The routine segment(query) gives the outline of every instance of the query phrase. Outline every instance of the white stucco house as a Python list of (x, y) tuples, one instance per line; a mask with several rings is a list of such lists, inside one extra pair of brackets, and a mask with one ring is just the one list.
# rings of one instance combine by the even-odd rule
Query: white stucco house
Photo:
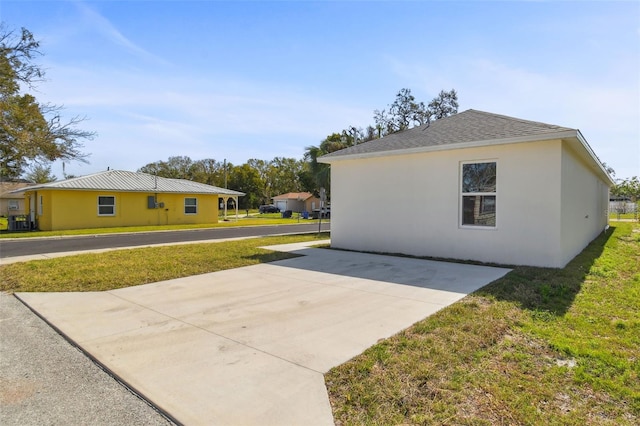
[(323, 156), (318, 160), (331, 165), (332, 223), (332, 247), (352, 250), (393, 253), (517, 265), (563, 267), (608, 226), (609, 189), (614, 183), (579, 130), (474, 110), (468, 111)]

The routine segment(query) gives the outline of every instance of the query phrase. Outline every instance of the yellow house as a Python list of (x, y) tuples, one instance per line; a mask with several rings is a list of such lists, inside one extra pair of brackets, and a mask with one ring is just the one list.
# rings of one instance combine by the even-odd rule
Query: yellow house
[(224, 199), (225, 213), (228, 198), (234, 198), (236, 207), (238, 197), (246, 195), (240, 192), (180, 179), (169, 179), (142, 173), (112, 170), (56, 182), (36, 185), (15, 191), (24, 193), (26, 207), (33, 228), (44, 230), (59, 230), (153, 225), (194, 224), (214, 223), (218, 221), (218, 206), (219, 198)]

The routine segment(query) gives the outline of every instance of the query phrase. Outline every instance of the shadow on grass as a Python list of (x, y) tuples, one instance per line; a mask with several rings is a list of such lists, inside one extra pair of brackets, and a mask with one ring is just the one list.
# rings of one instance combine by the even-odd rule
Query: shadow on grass
[(243, 259), (248, 259), (257, 263), (269, 263), (278, 261), (300, 257), (303, 255), (292, 253), (287, 252), (283, 252), (267, 251), (269, 252), (252, 254), (250, 255), (242, 256)]
[(603, 232), (595, 239), (563, 269), (519, 266), (504, 277), (484, 287), (476, 292), (477, 295), (493, 297), (499, 300), (509, 301), (518, 303), (524, 309), (561, 316), (567, 312), (581, 288), (592, 266), (602, 253), (607, 242), (613, 235), (615, 227), (610, 227), (607, 231)]

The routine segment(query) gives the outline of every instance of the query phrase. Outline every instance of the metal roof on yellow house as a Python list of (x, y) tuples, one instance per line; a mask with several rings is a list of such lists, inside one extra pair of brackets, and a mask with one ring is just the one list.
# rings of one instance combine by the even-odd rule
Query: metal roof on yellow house
[(54, 189), (59, 190), (111, 191), (134, 192), (176, 193), (199, 194), (216, 194), (221, 195), (244, 196), (245, 194), (241, 192), (200, 183), (182, 179), (176, 179), (160, 177), (144, 173), (115, 170), (109, 170), (101, 172), (55, 182), (34, 185), (29, 187), (16, 190), (11, 192), (19, 192)]

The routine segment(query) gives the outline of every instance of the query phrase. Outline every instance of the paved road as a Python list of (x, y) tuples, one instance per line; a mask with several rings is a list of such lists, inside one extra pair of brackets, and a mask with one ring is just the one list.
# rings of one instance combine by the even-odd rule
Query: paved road
[[(39, 254), (91, 250), (110, 248), (141, 246), (183, 242), (212, 240), (232, 238), (313, 232), (318, 230), (318, 224), (306, 224), (221, 228), (175, 231), (121, 234), (108, 234), (70, 237), (4, 240), (0, 240), (0, 258), (6, 258)], [(330, 223), (323, 222), (322, 231), (330, 231)]]

